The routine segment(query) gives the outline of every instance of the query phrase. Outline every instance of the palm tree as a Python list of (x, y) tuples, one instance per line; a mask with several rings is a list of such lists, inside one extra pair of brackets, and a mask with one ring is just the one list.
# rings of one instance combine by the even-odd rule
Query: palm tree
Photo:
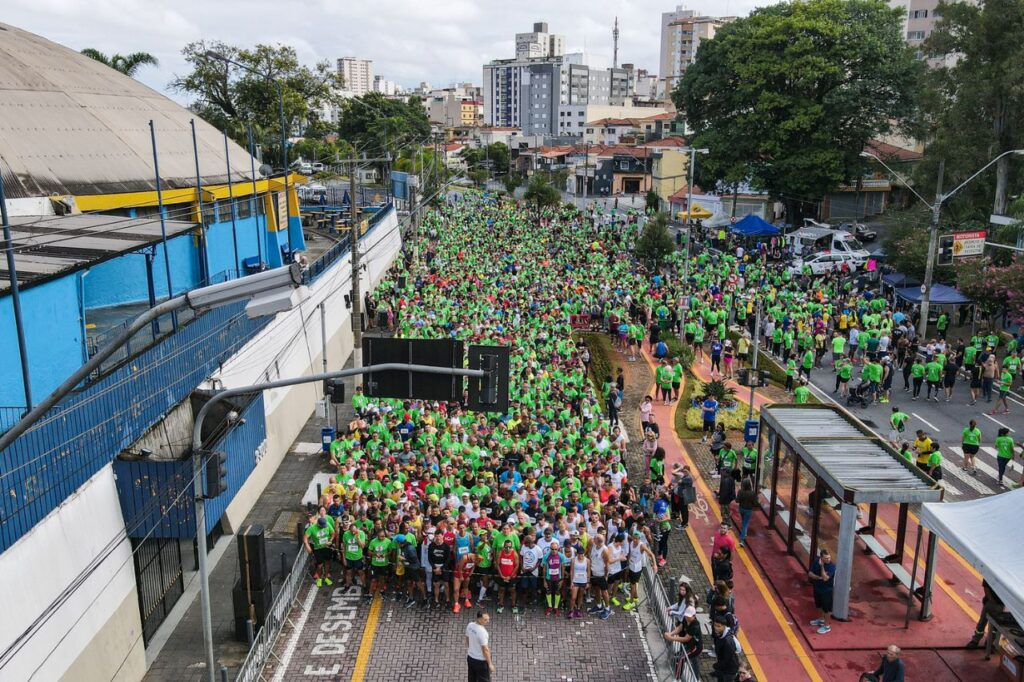
[(126, 55), (114, 54), (109, 57), (103, 53), (93, 48), (85, 48), (80, 53), (90, 58), (116, 70), (130, 77), (134, 77), (139, 68), (145, 65), (159, 66), (158, 59), (148, 52), (137, 52)]

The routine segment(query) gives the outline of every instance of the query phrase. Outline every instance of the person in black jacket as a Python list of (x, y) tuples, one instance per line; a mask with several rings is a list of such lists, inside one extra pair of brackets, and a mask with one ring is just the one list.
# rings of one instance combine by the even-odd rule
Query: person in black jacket
[(715, 654), (716, 658), (712, 672), (713, 678), (719, 682), (735, 682), (739, 671), (739, 655), (740, 648), (738, 642), (723, 618), (715, 617), (713, 621), (713, 633)]
[(890, 645), (876, 670), (872, 672), (866, 672), (861, 675), (860, 682), (904, 682), (905, 678), (905, 669), (903, 661), (900, 658), (900, 648), (894, 645)]
[[(432, 584), (433, 590), (433, 608), (441, 608), (440, 599), (440, 591), (443, 586), (447, 589), (451, 574), (449, 566), (451, 559), (451, 547), (443, 542), (443, 533), (437, 532), (434, 537), (434, 541), (428, 549), (428, 559), (433, 576)], [(450, 600), (450, 596), (446, 594), (446, 602)]]

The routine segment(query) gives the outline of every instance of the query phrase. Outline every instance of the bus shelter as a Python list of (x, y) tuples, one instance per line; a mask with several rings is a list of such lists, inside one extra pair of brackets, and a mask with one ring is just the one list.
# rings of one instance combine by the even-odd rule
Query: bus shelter
[[(908, 619), (912, 598), (921, 600), (920, 620), (930, 619), (937, 539), (933, 532), (928, 534), (923, 580), (919, 581), (916, 572), (923, 530), (918, 527), (916, 557), (910, 574), (903, 565), (909, 505), (942, 501), (944, 489), (846, 411), (831, 405), (772, 405), (761, 410), (757, 481), (765, 481), (761, 489), (762, 510), (768, 515), (768, 523), (781, 536), (789, 553), (808, 569), (820, 549), (828, 546), (836, 561), (833, 615), (840, 620), (848, 619), (855, 550), (859, 539), (864, 554), (877, 557), (891, 573), (890, 584), (908, 588)], [(888, 551), (875, 536), (878, 508), (885, 503), (899, 506), (894, 551)]]

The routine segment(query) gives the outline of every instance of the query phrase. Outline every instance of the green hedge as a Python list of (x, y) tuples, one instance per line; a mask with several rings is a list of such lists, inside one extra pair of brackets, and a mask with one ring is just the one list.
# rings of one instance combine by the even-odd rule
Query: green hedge
[(684, 370), (689, 371), (692, 365), (694, 358), (694, 353), (692, 347), (679, 341), (677, 337), (671, 336), (664, 339), (668, 349), (669, 359), (675, 357), (679, 358)]
[(583, 342), (589, 350), (591, 355), (590, 370), (590, 377), (595, 391), (600, 398), (601, 389), (607, 376), (615, 377), (615, 366), (611, 364), (615, 353), (608, 335), (596, 332), (578, 332), (573, 335)]
[[(727, 430), (743, 430), (747, 419), (748, 409), (747, 404), (740, 404), (736, 409), (731, 411), (721, 409), (718, 413), (717, 422), (725, 424)], [(693, 432), (698, 432), (702, 430), (702, 415), (701, 408), (691, 407), (686, 410), (685, 419), (685, 424), (688, 429)], [(759, 419), (759, 413), (755, 408), (754, 415), (754, 420)]]

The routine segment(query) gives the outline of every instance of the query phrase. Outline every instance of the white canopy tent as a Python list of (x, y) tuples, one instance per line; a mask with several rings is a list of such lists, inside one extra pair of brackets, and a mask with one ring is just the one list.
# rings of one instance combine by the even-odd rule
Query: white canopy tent
[(1013, 491), (966, 502), (948, 503), (923, 503), (920, 518), (921, 524), (936, 534), (979, 571), (1018, 622), (1024, 624), (1024, 525), (1018, 522), (1019, 510), (1024, 507), (1024, 488)]

